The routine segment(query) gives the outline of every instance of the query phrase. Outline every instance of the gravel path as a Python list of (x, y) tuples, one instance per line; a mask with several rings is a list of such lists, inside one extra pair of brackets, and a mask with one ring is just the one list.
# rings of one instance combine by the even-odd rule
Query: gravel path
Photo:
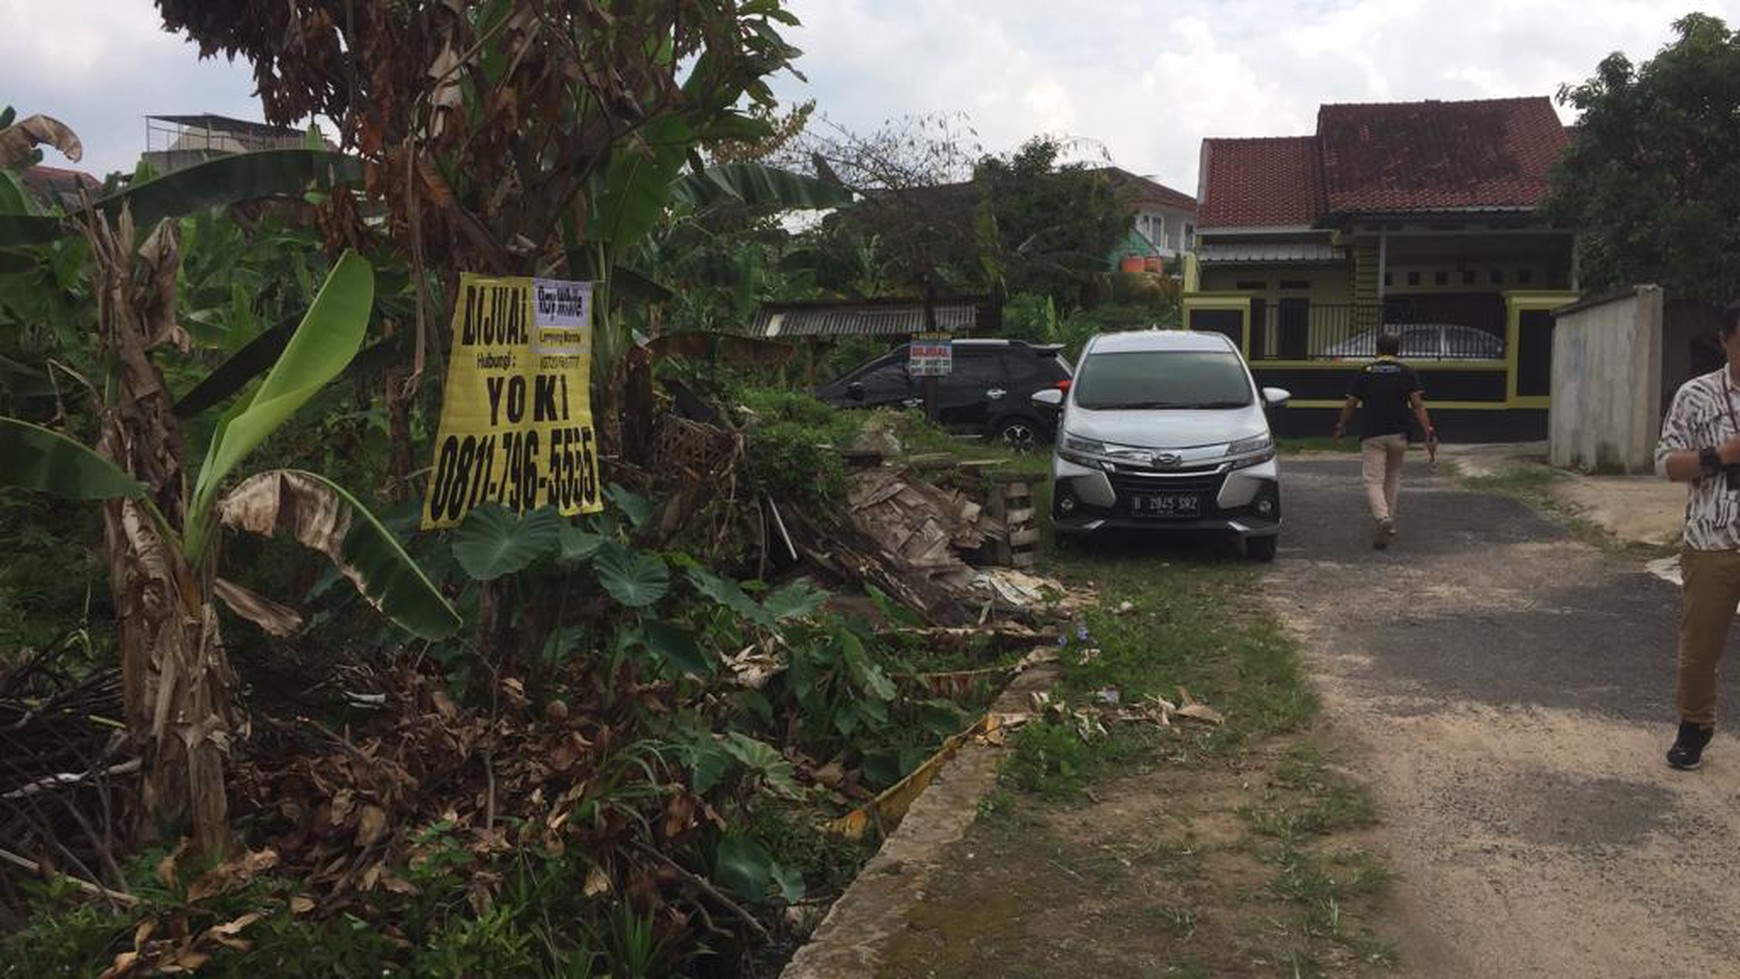
[[(1374, 787), (1386, 816), (1382, 839), (1399, 876), (1394, 927), (1406, 975), (1425, 977), (1627, 977), (1740, 976), (1740, 741), (1720, 731), (1700, 773), (1673, 773), (1661, 759), (1672, 733), (1673, 658), (1679, 598), (1675, 587), (1581, 543), (1516, 500), (1464, 491), (1411, 460), (1400, 509), (1400, 537), (1386, 553), (1371, 550), (1356, 458), (1308, 457), (1284, 463), (1287, 522), (1280, 558), (1266, 582), (1274, 606), (1302, 639), (1330, 722), (1352, 746), (1357, 769)], [(1734, 682), (1723, 682), (1722, 705), (1740, 712)]]

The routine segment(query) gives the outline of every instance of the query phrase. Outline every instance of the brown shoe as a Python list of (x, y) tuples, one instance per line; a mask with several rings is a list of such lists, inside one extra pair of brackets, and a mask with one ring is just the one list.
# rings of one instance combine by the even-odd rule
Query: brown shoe
[(1373, 548), (1379, 550), (1386, 549), (1394, 535), (1393, 524), (1389, 519), (1378, 522), (1374, 531), (1372, 541)]

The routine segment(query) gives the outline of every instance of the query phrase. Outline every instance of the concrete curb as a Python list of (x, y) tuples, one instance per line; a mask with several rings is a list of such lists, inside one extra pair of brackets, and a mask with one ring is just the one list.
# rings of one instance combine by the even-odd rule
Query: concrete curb
[[(780, 979), (836, 979), (843, 976), (873, 976), (882, 963), (888, 940), (905, 928), (909, 909), (922, 898), (932, 871), (943, 865), (950, 847), (962, 838), (977, 816), (980, 802), (996, 787), (998, 770), (1007, 749), (979, 743), (965, 744), (912, 805), (904, 819), (831, 909), (808, 941), (782, 970)], [(1000, 694), (990, 711), (1006, 714), (1026, 713), (1030, 693), (1049, 688), (1059, 675), (1054, 667), (1039, 667), (1022, 673)]]

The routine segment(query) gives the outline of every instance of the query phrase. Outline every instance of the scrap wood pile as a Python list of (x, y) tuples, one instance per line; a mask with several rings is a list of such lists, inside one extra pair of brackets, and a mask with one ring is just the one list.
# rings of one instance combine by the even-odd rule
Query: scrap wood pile
[(741, 471), (746, 445), (756, 433), (733, 428), (726, 415), (673, 378), (664, 378), (670, 397), (666, 410), (650, 423), (654, 433), (645, 466), (614, 464), (612, 475), (666, 501), (648, 541), (659, 544), (675, 537), (684, 521), (711, 521), (710, 535), (715, 544), (731, 533), (748, 534), (760, 542), (756, 572), (794, 560), (807, 563), (852, 586), (872, 584), (935, 625), (963, 626), (1008, 617), (1032, 620), (1069, 615), (1078, 599), (1059, 583), (997, 562), (992, 553), (1019, 554), (1027, 566), (1035, 533), (1031, 509), (1020, 510), (1022, 545), (1010, 551), (1012, 529), (996, 513), (1009, 511), (991, 496), (1002, 491), (1000, 482), (987, 476), (987, 464), (934, 454), (898, 458), (874, 416), (868, 418), (858, 446), (836, 448), (849, 463), (844, 498), (823, 502), (776, 499), (747, 486)]
[(916, 472), (893, 468), (874, 468), (849, 473), (846, 499), (838, 506), (789, 506), (787, 519), (794, 532), (794, 544), (808, 561), (846, 580), (861, 580), (875, 585), (935, 624), (958, 625), (977, 619), (974, 597), (976, 572), (961, 556), (1004, 534), (1004, 526), (965, 494), (924, 481)]
[(846, 581), (870, 583), (898, 599), (936, 626), (979, 625), (1010, 618), (1034, 621), (1071, 617), (1083, 604), (1083, 595), (1052, 579), (1007, 566), (976, 566), (967, 559), (984, 560), (990, 543), (1007, 539), (1009, 528), (965, 488), (973, 482), (946, 468), (886, 465), (848, 472), (846, 498), (835, 506), (788, 506), (788, 521), (796, 530), (793, 543), (808, 561)]
[[(26, 651), (12, 666), (0, 670), (0, 863), (11, 869), (41, 874), (64, 869), (76, 875), (93, 894), (125, 885), (115, 861), (129, 800), (137, 795), (138, 760), (122, 754), (120, 677), (115, 670), (99, 671), (77, 679), (58, 667), (66, 646), (43, 651)], [(0, 890), (0, 908), (12, 901)]]

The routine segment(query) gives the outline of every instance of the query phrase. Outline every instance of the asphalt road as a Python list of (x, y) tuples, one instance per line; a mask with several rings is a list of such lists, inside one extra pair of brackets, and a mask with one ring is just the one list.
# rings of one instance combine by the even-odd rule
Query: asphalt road
[[(1586, 546), (1518, 500), (1463, 490), (1411, 459), (1399, 511), (1399, 537), (1386, 552), (1373, 551), (1356, 458), (1322, 456), (1283, 460), (1285, 523), (1279, 560), (1265, 582), (1271, 601), (1302, 640), (1330, 722), (1350, 746), (1348, 765), (1372, 784), (1386, 817), (1376, 841), (1399, 872), (1395, 930), (1407, 976), (1740, 976), (1740, 740), (1720, 730), (1700, 773), (1672, 773), (1662, 760), (1675, 723), (1672, 700), (1679, 591), (1630, 562)], [(1724, 708), (1740, 711), (1733, 669), (1721, 688)]]

